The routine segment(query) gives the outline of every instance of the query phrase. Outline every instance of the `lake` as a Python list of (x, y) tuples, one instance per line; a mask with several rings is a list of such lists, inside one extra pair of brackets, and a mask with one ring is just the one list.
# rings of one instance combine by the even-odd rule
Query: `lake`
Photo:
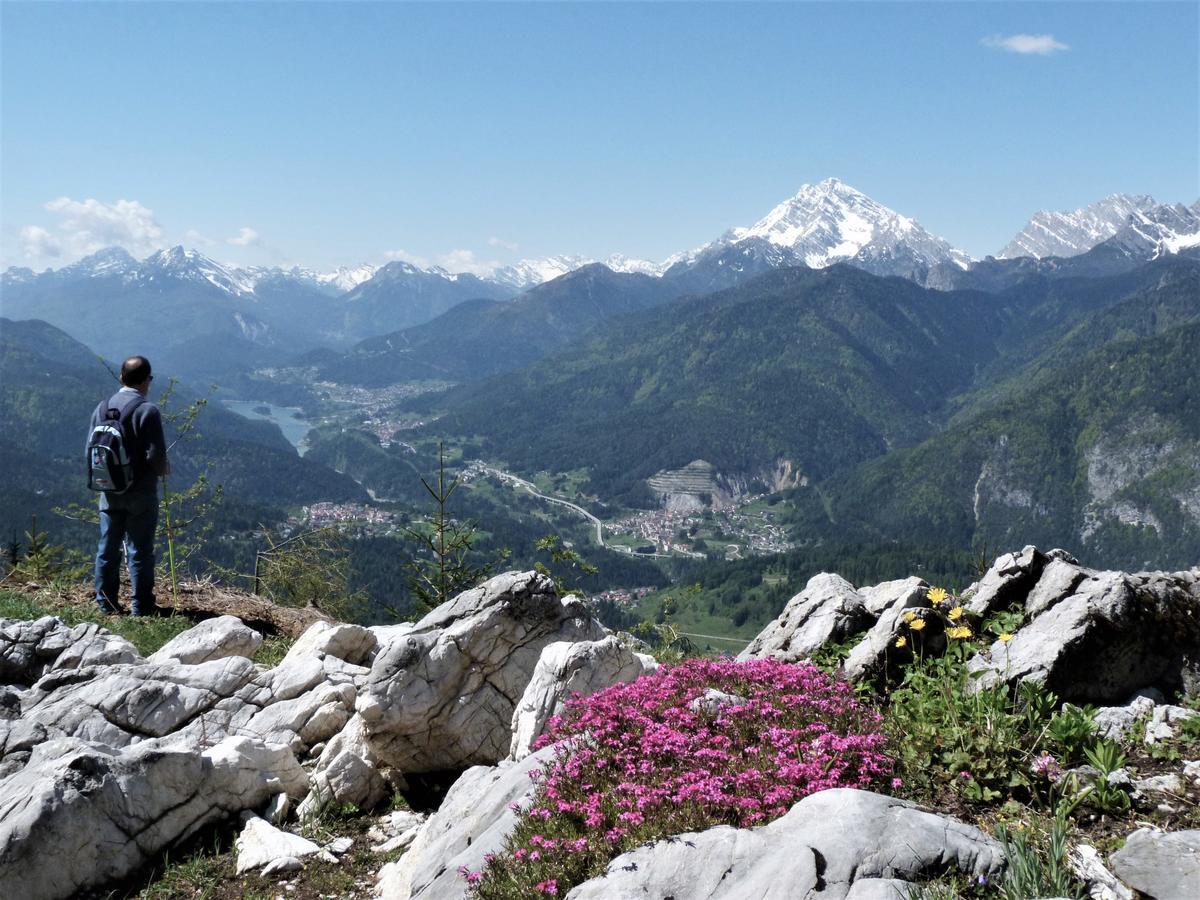
[(250, 419), (255, 419), (271, 421), (277, 424), (289, 442), (303, 455), (307, 448), (304, 438), (312, 426), (302, 415), (302, 410), (294, 407), (282, 407), (262, 401), (244, 400), (222, 400), (223, 404), (231, 411)]

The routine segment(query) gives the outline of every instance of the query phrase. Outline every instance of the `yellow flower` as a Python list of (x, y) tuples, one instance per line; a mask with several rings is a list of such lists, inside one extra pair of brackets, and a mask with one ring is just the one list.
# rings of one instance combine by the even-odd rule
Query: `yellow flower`
[(907, 645), (907, 641), (906, 637), (902, 636), (895, 641), (895, 647), (899, 648), (903, 648)]
[(909, 626), (912, 631), (918, 631), (922, 630), (925, 626), (924, 620), (920, 619), (915, 619), (909, 623)]
[(904, 614), (903, 619), (905, 623), (911, 623), (916, 618), (916, 614), (912, 612), (908, 612)]
[(940, 587), (929, 589), (927, 596), (930, 602), (936, 605), (938, 605), (946, 601), (948, 595), (945, 589)]
[(948, 614), (949, 620), (956, 621), (962, 617), (964, 613), (964, 610), (960, 605), (950, 610)]
[(1004, 632), (999, 635), (999, 640), (1006, 643), (1012, 640), (1013, 636), (1009, 632)]
[(970, 628), (966, 626), (957, 626), (947, 629), (946, 634), (953, 639), (963, 639), (971, 637), (972, 633)]

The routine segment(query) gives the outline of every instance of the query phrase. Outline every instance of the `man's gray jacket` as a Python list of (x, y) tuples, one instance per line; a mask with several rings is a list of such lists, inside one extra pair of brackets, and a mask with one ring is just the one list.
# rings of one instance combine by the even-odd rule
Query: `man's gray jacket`
[[(135, 481), (126, 493), (109, 496), (106, 492), (101, 494), (101, 506), (123, 506), (122, 498), (133, 500), (149, 495), (157, 496), (157, 478), (167, 472), (167, 451), (160, 413), (157, 407), (148, 401), (144, 401), (133, 413), (129, 423), (132, 440), (130, 450), (141, 454), (139, 462), (135, 464)], [(100, 403), (94, 411), (88, 433), (89, 443), (93, 429), (104, 421), (107, 410), (111, 408), (122, 410), (140, 394), (135, 389), (123, 387), (109, 399)]]

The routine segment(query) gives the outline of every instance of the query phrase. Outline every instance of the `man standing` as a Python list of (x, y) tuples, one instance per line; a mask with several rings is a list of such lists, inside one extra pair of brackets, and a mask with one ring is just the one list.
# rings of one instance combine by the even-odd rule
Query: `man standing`
[(92, 416), (89, 441), (93, 430), (109, 417), (108, 410), (117, 410), (124, 425), (132, 471), (132, 483), (124, 493), (101, 492), (99, 502), (100, 535), (95, 567), (96, 603), (105, 614), (119, 614), (118, 597), (122, 544), (126, 546), (133, 591), (132, 610), (135, 615), (153, 615), (157, 609), (154, 595), (155, 561), (154, 543), (158, 517), (157, 479), (170, 473), (160, 412), (156, 406), (146, 400), (153, 378), (150, 362), (143, 356), (133, 356), (124, 361), (120, 372), (121, 389), (109, 399), (100, 403)]

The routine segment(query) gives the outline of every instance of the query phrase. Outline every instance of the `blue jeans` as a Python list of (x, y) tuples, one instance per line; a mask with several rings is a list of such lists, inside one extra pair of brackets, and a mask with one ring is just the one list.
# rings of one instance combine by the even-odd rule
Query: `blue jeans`
[(154, 593), (155, 571), (155, 555), (154, 544), (158, 515), (158, 500), (156, 492), (137, 495), (102, 496), (99, 515), (100, 533), (95, 569), (96, 603), (104, 613), (113, 613), (121, 611), (116, 601), (118, 597), (122, 544), (126, 549), (133, 591), (132, 610), (135, 615), (151, 614), (156, 608)]

